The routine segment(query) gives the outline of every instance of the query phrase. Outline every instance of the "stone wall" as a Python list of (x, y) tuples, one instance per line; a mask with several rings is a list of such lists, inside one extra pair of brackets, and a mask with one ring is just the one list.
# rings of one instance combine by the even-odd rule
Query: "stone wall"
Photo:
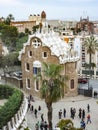
[(5, 76), (1, 76), (1, 80), (5, 80), (3, 81), (8, 84), (13, 85), (21, 89), (23, 88), (23, 86), (22, 79), (20, 79), (16, 77), (11, 77)]

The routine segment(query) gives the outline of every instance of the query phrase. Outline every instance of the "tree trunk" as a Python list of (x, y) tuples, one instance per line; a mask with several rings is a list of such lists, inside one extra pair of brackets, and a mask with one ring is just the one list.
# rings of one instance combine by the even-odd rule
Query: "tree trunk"
[(91, 66), (91, 52), (89, 55), (89, 63)]
[(89, 65), (89, 74), (91, 78), (91, 52), (90, 54)]
[(46, 103), (48, 111), (47, 115), (48, 117), (49, 130), (52, 130), (52, 103)]

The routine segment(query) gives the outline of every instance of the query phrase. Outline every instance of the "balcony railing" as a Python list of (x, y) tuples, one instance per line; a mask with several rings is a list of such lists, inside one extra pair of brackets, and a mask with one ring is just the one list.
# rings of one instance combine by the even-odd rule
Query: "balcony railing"
[(27, 110), (28, 105), (26, 97), (24, 96), (23, 102), (22, 102), (21, 106), (18, 111), (14, 116), (15, 117), (10, 118), (12, 119), (7, 123), (8, 124), (1, 129), (3, 130), (17, 130), (18, 128), (22, 123), (25, 118), (25, 117)]

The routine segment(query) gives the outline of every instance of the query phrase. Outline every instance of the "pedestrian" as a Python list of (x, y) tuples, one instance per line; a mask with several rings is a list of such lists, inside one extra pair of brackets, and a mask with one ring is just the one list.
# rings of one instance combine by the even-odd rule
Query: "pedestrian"
[(28, 100), (28, 107), (27, 111), (29, 111), (31, 106), (31, 104)]
[(63, 112), (64, 119), (66, 116), (66, 109), (64, 107)]
[(58, 111), (59, 119), (63, 118), (62, 117), (62, 110), (60, 109), (59, 113)]
[(88, 103), (87, 107), (87, 111), (89, 114), (90, 110), (90, 105)]
[(37, 122), (35, 125), (35, 129), (38, 130), (39, 130), (39, 127)]
[(79, 108), (79, 115), (78, 115), (81, 120), (82, 113), (82, 109), (80, 108)]
[(40, 126), (40, 130), (43, 130), (44, 126), (44, 122), (41, 121)]
[(37, 109), (34, 110), (35, 118), (37, 118)]
[(44, 121), (43, 114), (41, 114), (41, 121), (43, 122)]
[(31, 102), (32, 99), (32, 95), (30, 93), (29, 98)]
[(82, 119), (86, 118), (85, 117), (85, 110), (83, 108), (82, 113)]
[(89, 121), (91, 124), (91, 117), (89, 113), (87, 116), (87, 125)]
[(85, 121), (82, 119), (80, 122), (80, 127), (84, 129), (85, 129), (86, 125)]
[(33, 112), (34, 108), (33, 104), (32, 106), (31, 104), (31, 114)]
[(47, 130), (48, 126), (47, 122), (45, 120), (44, 125), (44, 129)]
[(38, 111), (41, 111), (41, 106), (39, 104)]
[(73, 110), (74, 114), (75, 117), (76, 111), (75, 107)]
[(70, 111), (70, 116), (72, 119), (72, 114), (73, 108), (71, 106)]
[(97, 93), (98, 92), (94, 91), (94, 98), (97, 98)]

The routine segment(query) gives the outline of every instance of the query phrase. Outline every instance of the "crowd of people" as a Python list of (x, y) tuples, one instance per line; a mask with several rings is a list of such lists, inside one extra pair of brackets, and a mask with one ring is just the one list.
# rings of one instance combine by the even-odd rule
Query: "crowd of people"
[[(90, 109), (90, 105), (88, 103), (87, 106), (87, 110), (79, 108), (78, 115), (78, 116), (80, 120), (80, 127), (84, 129), (85, 129), (86, 125), (86, 124), (91, 123)], [(66, 111), (65, 107), (62, 111), (62, 109), (59, 110), (58, 115), (59, 119), (66, 118)], [(70, 110), (70, 118), (74, 119), (76, 114), (76, 109), (71, 107)], [(87, 112), (87, 113), (86, 114), (86, 112)], [(87, 116), (86, 117), (86, 115), (87, 115)]]
[[(34, 106), (32, 102), (31, 104), (32, 100), (34, 103), (34, 100), (31, 95), (29, 99), (28, 97), (28, 112), (29, 110), (32, 114), (33, 112), (34, 117), (37, 118), (39, 117), (37, 116), (40, 116), (40, 120), (36, 122), (35, 126), (35, 130), (48, 130), (49, 125), (48, 124), (46, 120), (44, 118), (44, 113), (42, 111), (41, 105), (38, 106), (38, 108), (34, 108)], [(91, 123), (90, 107), (90, 106), (91, 105), (87, 104), (87, 110), (80, 108), (78, 109), (80, 110), (76, 110), (76, 108), (71, 107), (69, 111), (70, 113), (69, 119), (70, 117), (72, 120), (76, 117), (76, 113), (77, 114), (80, 121), (80, 128), (81, 128), (85, 129), (86, 125), (86, 124)], [(65, 119), (63, 118), (68, 119), (68, 115), (66, 118), (67, 113), (68, 113), (66, 109), (64, 107), (62, 110), (61, 108), (58, 112), (58, 118), (59, 120), (61, 119)]]
[(35, 130), (47, 130), (48, 128), (48, 124), (46, 120), (44, 119), (44, 115), (41, 110), (42, 109), (40, 105), (39, 104), (38, 108), (35, 108), (33, 104), (34, 100), (34, 98), (32, 96), (31, 94), (28, 98), (28, 107), (27, 112), (31, 112), (32, 116), (33, 114), (36, 119), (37, 119), (39, 115), (40, 117), (40, 121), (37, 121), (35, 125)]

